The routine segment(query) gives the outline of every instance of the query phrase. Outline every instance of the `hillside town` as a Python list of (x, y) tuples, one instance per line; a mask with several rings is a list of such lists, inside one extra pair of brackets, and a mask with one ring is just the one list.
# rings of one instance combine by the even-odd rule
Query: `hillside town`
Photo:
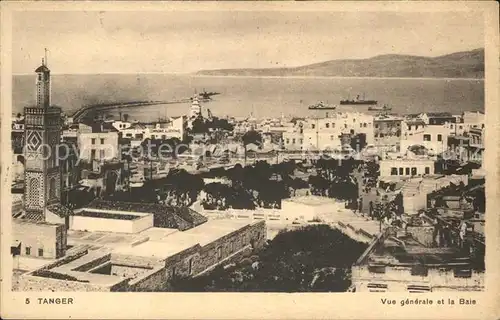
[(474, 111), (452, 114), (445, 111), (413, 114), (392, 114), (387, 110), (372, 112), (346, 112), (334, 110), (315, 110), (310, 117), (257, 119), (252, 114), (242, 119), (210, 112), (210, 99), (199, 94), (185, 98), (186, 115), (144, 122), (135, 121), (118, 108), (110, 118), (97, 110), (77, 119), (51, 103), (51, 72), (44, 60), (34, 73), (37, 103), (12, 117), (12, 227), (13, 288), (20, 291), (296, 291), (381, 292), (481, 291), (484, 287), (485, 220), (484, 113)]

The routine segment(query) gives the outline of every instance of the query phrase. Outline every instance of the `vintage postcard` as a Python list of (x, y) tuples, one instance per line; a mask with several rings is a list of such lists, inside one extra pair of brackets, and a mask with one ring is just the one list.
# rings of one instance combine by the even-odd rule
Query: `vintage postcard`
[(7, 319), (128, 318), (321, 319), (354, 318), (423, 319), (499, 319), (499, 175), (498, 4), (494, 2), (105, 2), (1, 2), (1, 317)]

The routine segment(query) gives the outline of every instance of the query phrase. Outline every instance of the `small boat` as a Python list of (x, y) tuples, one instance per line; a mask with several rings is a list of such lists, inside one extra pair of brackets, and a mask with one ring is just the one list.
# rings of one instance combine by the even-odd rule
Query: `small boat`
[(366, 101), (365, 96), (363, 93), (363, 98), (359, 98), (361, 97), (358, 95), (357, 95), (356, 99), (350, 100), (351, 99), (342, 100), (340, 101), (340, 105), (377, 105), (379, 101), (375, 100), (367, 100)]
[(322, 103), (324, 102), (319, 102), (319, 103), (312, 105), (309, 106), (308, 109), (313, 110), (335, 110), (336, 108), (336, 106), (332, 106), (327, 104)]
[(387, 106), (387, 105), (382, 106), (384, 107), (369, 107), (368, 110), (371, 111), (388, 111), (392, 110), (392, 108)]

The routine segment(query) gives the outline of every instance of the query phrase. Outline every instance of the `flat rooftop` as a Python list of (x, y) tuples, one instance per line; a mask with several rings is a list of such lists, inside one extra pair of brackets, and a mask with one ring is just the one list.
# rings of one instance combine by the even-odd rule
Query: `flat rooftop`
[(56, 227), (60, 226), (59, 224), (55, 224), (43, 221), (39, 221), (20, 219), (15, 218), (12, 220), (13, 224), (22, 225), (35, 225), (49, 227)]
[(68, 230), (67, 238), (69, 245), (89, 245), (96, 248), (105, 247), (113, 248), (123, 246), (130, 246), (136, 243), (147, 241), (148, 239), (147, 237), (141, 234), (128, 234), (124, 233), (104, 232), (90, 232), (74, 230)]
[[(113, 275), (107, 275), (88, 272), (87, 268), (85, 265), (97, 260), (105, 258), (111, 251), (99, 249), (94, 251), (86, 251), (82, 256), (74, 256), (73, 259), (59, 266), (50, 267), (47, 265), (43, 268), (37, 269), (25, 275), (30, 276), (59, 280), (80, 282), (99, 285), (108, 287), (116, 285), (126, 280), (124, 277)], [(68, 259), (68, 255), (60, 259)], [(84, 266), (84, 269), (80, 271), (78, 269)]]
[(222, 219), (210, 220), (204, 224), (185, 231), (178, 231), (173, 229), (153, 228), (141, 232), (142, 235), (150, 237), (150, 240), (132, 247), (123, 247), (117, 248), (114, 252), (116, 253), (137, 256), (152, 257), (161, 259), (165, 259), (173, 255), (196, 245), (204, 246), (210, 243), (246, 226), (257, 222), (250, 222), (242, 220)]
[[(58, 268), (47, 270), (38, 270), (26, 275), (30, 276), (53, 279), (66, 281), (70, 281), (81, 282), (108, 287), (118, 284), (122, 282), (127, 279), (123, 277), (112, 275), (106, 275), (93, 273), (73, 271), (63, 271)], [(64, 280), (58, 278), (65, 278)]]
[(308, 196), (303, 196), (295, 197), (288, 199), (284, 199), (283, 202), (289, 202), (307, 205), (312, 206), (318, 206), (332, 204), (336, 204), (341, 203), (334, 199), (325, 197), (310, 195)]

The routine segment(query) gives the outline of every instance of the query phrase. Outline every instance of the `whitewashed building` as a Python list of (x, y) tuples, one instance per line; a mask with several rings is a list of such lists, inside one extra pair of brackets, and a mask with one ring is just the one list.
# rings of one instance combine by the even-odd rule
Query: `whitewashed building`
[(172, 138), (177, 138), (182, 141), (185, 133), (185, 125), (184, 116), (172, 118), (171, 117), (170, 121), (147, 124), (141, 123), (135, 123), (128, 127), (124, 129), (119, 130), (122, 134), (123, 138), (131, 139), (135, 141), (143, 141), (147, 139), (162, 139), (164, 140)]
[(79, 152), (79, 158), (86, 161), (91, 162), (94, 160), (102, 161), (106, 160), (110, 160), (118, 156), (118, 132), (91, 132), (89, 133), (79, 133), (77, 137)]
[(434, 164), (434, 160), (430, 159), (425, 159), (399, 158), (401, 159), (395, 158), (391, 159), (384, 159), (379, 161), (380, 167), (380, 178), (393, 176), (402, 177), (412, 177), (426, 175), (433, 175), (435, 169)]
[(324, 118), (308, 118), (304, 124), (303, 131), (303, 149), (311, 149), (322, 150), (341, 147), (341, 143), (340, 136), (343, 134), (366, 134), (366, 144), (374, 144), (374, 116), (360, 113), (334, 113)]
[(402, 123), (400, 147), (402, 152), (406, 151), (410, 146), (421, 145), (435, 153), (441, 153), (445, 151), (447, 147), (448, 136), (450, 136), (450, 130), (448, 124), (440, 125), (428, 125), (421, 121), (408, 120)]

